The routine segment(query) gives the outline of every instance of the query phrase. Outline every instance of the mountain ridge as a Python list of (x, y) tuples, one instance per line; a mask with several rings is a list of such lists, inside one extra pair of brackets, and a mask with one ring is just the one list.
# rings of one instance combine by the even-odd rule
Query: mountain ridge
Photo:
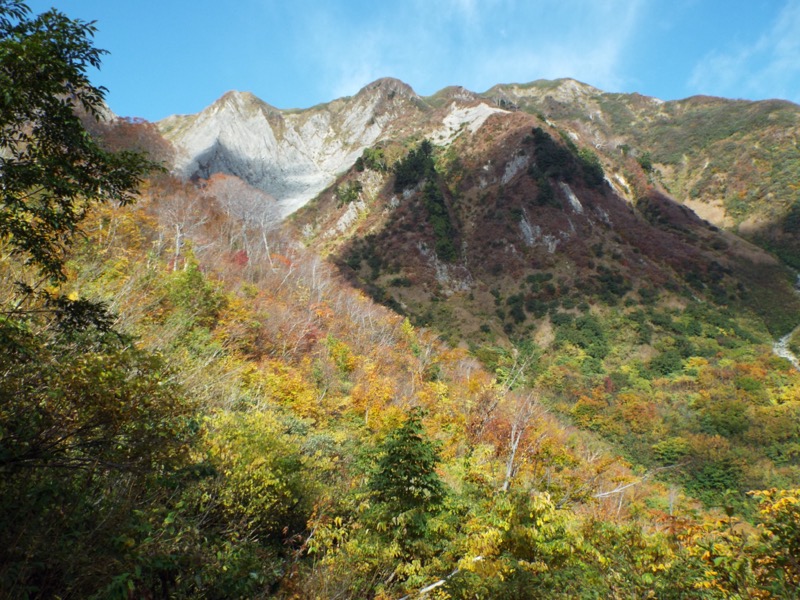
[[(178, 149), (177, 172), (185, 177), (205, 179), (216, 172), (234, 175), (275, 198), (280, 219), (327, 195), (334, 201), (320, 204), (330, 216), (298, 216), (307, 241), (322, 236), (329, 251), (373, 219), (368, 216), (378, 207), (390, 212), (403, 200), (385, 189), (386, 175), (359, 176), (353, 168), (369, 152), (385, 153), (384, 167), (395, 165), (421, 139), (429, 139), (437, 148), (446, 187), (443, 205), (453, 222), (461, 222), (451, 233), (457, 245), (468, 228), (475, 226), (460, 205), (466, 202), (469, 211), (478, 210), (491, 190), (502, 196), (504, 187), (516, 185), (522, 171), (538, 169), (531, 161), (538, 150), (519, 141), (544, 127), (554, 161), (520, 189), (522, 195), (548, 195), (548, 203), (563, 203), (562, 210), (581, 205), (580, 195), (562, 175), (552, 178), (553, 169), (594, 169), (595, 188), (603, 182), (630, 206), (644, 232), (649, 227), (698, 230), (684, 242), (716, 245), (721, 263), (731, 260), (777, 265), (774, 258), (732, 237), (709, 231), (721, 227), (779, 256), (787, 265), (800, 266), (800, 236), (791, 235), (800, 225), (800, 201), (793, 201), (792, 173), (800, 176), (800, 152), (795, 141), (800, 135), (800, 107), (784, 102), (730, 100), (701, 96), (671, 102), (636, 94), (612, 94), (573, 79), (539, 80), (525, 84), (497, 84), (481, 95), (459, 86), (449, 86), (428, 97), (419, 96), (408, 83), (385, 77), (368, 84), (356, 94), (303, 110), (281, 111), (248, 93), (229, 92), (198, 115), (169, 118), (158, 125)], [(534, 235), (549, 249), (562, 244), (574, 233), (559, 225), (552, 232), (529, 221), (530, 201), (520, 196), (515, 237), (523, 233), (523, 249)], [(430, 256), (419, 258), (446, 280), (453, 267)], [(464, 164), (476, 145), (486, 162)], [(503, 132), (523, 123), (528, 131), (509, 139)], [(467, 200), (459, 197), (464, 177), (471, 192)], [(783, 334), (782, 316), (771, 327)], [(420, 191), (405, 190), (403, 199)], [(431, 240), (418, 242), (430, 250)], [(769, 178), (778, 168), (780, 177)]]
[[(770, 174), (758, 165), (788, 162), (782, 156), (790, 156), (789, 165), (779, 167), (796, 176), (797, 146), (790, 141), (800, 135), (800, 107), (790, 102), (777, 100), (748, 101), (702, 96), (666, 101), (644, 95), (608, 93), (573, 79), (539, 80), (528, 83), (497, 84), (480, 94), (459, 86), (446, 87), (430, 96), (421, 96), (399, 79), (383, 78), (364, 86), (358, 93), (306, 109), (280, 110), (251, 95), (244, 104), (260, 106), (261, 118), (255, 118), (252, 111), (229, 109), (215, 119), (210, 118), (226, 100), (245, 92), (229, 92), (199, 114), (171, 116), (157, 123), (161, 131), (179, 149), (175, 169), (183, 176), (204, 178), (217, 171), (235, 175), (278, 198), (284, 217), (303, 205), (333, 182), (336, 176), (352, 166), (363, 150), (381, 141), (437, 136), (435, 143), (448, 145), (465, 120), (482, 125), (483, 116), (500, 110), (529, 112), (557, 125), (581, 145), (590, 146), (601, 155), (613, 181), (642, 179), (639, 187), (656, 186), (719, 227), (730, 228), (763, 245), (769, 236), (781, 240), (777, 247), (791, 263), (800, 266), (800, 247), (782, 232), (782, 221), (794, 208), (789, 174), (766, 186), (761, 182)], [(734, 145), (746, 137), (749, 149), (741, 160), (732, 154), (731, 135)], [(249, 125), (236, 136), (226, 134), (224, 129), (235, 128), (241, 119)], [(630, 198), (638, 192), (621, 189)]]

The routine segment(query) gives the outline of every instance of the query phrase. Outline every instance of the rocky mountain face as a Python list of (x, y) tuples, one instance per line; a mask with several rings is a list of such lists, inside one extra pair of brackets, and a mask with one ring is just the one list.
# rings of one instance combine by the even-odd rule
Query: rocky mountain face
[[(499, 85), (480, 95), (456, 86), (422, 98), (401, 81), (385, 78), (367, 86), (356, 95), (305, 110), (281, 111), (246, 93), (230, 92), (198, 115), (171, 117), (159, 123), (160, 130), (176, 147), (175, 170), (187, 178), (208, 179), (213, 173), (231, 174), (275, 198), (278, 216), (291, 216), (306, 242), (324, 253), (332, 253), (345, 272), (377, 298), (424, 322), (450, 323), (459, 336), (489, 330), (506, 335), (546, 335), (540, 317), (562, 302), (568, 310), (589, 298), (608, 303), (641, 300), (667, 288), (677, 295), (758, 306), (774, 333), (787, 331), (797, 303), (786, 264), (800, 267), (800, 202), (796, 197), (796, 182), (800, 177), (800, 108), (788, 102), (746, 102), (704, 97), (668, 102), (633, 94), (610, 94), (573, 80), (539, 81), (523, 85)], [(415, 155), (420, 176), (399, 186), (397, 168)], [(430, 142), (423, 158), (418, 144), (424, 139)]]
[(667, 102), (634, 94), (610, 94), (571, 80), (538, 81), (528, 85), (503, 85), (492, 88), (483, 96), (499, 104), (541, 116), (569, 133), (579, 143), (592, 147), (603, 158), (607, 170), (629, 180), (623, 187), (626, 194), (634, 199), (648, 187), (660, 189), (715, 225), (735, 232), (777, 253), (796, 268), (800, 268), (800, 208), (796, 187), (800, 174), (800, 106), (779, 100), (755, 102), (708, 97), (697, 97)]
[[(776, 333), (789, 329), (800, 306), (791, 289), (791, 277), (777, 258), (737, 236), (721, 230), (652, 185), (633, 196), (628, 179), (604, 168), (599, 156), (536, 116), (521, 112), (501, 112), (490, 117), (474, 133), (465, 127), (447, 148), (432, 151), (431, 168), (406, 186), (397, 186), (398, 174), (354, 169), (292, 218), (309, 244), (334, 255), (343, 272), (375, 298), (424, 324), (433, 324), (458, 339), (532, 338), (545, 347), (552, 341), (549, 316), (581, 306), (644, 305), (658, 298), (681, 307), (683, 299), (702, 298), (721, 305), (785, 307), (783, 311), (761, 310)], [(389, 155), (397, 149), (386, 144), (382, 150)], [(348, 199), (342, 190), (359, 190)]]
[(704, 97), (668, 102), (635, 94), (610, 94), (571, 79), (495, 86), (481, 95), (455, 86), (423, 99), (400, 80), (381, 79), (365, 87), (358, 94), (304, 110), (278, 110), (248, 93), (230, 92), (198, 115), (169, 117), (158, 124), (160, 131), (177, 147), (176, 171), (186, 177), (205, 178), (216, 172), (234, 175), (277, 198), (283, 216), (296, 211), (353, 165), (364, 149), (383, 141), (429, 138), (436, 144), (446, 146), (465, 129), (474, 134), (490, 114), (520, 112), (538, 116), (582, 146), (597, 152), (618, 192), (633, 202), (651, 187), (666, 193), (718, 227), (729, 229), (773, 251), (797, 268), (800, 264), (800, 203), (796, 196), (796, 182), (800, 177), (800, 107), (785, 101), (747, 102)]
[[(434, 109), (405, 84), (397, 80), (383, 79), (365, 87), (356, 96), (300, 111), (280, 111), (248, 93), (230, 92), (198, 115), (171, 117), (159, 123), (160, 130), (177, 148), (176, 171), (186, 177), (206, 178), (218, 172), (234, 175), (277, 198), (283, 216), (294, 212), (333, 182), (337, 175), (351, 167), (364, 150), (381, 140), (411, 135), (418, 131), (428, 131), (435, 126)], [(462, 106), (461, 112), (442, 120), (439, 140), (446, 141), (451, 132), (466, 120), (473, 123), (496, 109), (482, 104), (476, 116)], [(477, 102), (474, 96), (466, 92), (453, 101), (462, 105)]]
[[(301, 111), (281, 111), (247, 93), (229, 92), (199, 115), (170, 117), (159, 123), (160, 130), (177, 148), (176, 171), (185, 177), (206, 178), (218, 172), (234, 175), (277, 198), (284, 216), (298, 209), (332, 183), (338, 174), (351, 167), (364, 150), (379, 141), (432, 133), (437, 143), (447, 143), (462, 126), (475, 130), (489, 114), (499, 110), (462, 88), (445, 89), (433, 102), (425, 101), (403, 82), (385, 78), (367, 86), (354, 96)], [(448, 101), (446, 108), (435, 106)]]

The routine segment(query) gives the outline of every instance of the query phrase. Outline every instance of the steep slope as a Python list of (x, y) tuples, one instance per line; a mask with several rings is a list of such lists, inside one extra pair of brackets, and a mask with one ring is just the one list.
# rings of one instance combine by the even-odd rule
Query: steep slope
[(612, 94), (571, 79), (498, 85), (480, 95), (460, 87), (447, 88), (430, 97), (421, 98), (407, 85), (395, 79), (381, 79), (363, 88), (358, 94), (304, 110), (279, 110), (247, 93), (230, 92), (198, 115), (170, 117), (159, 123), (160, 131), (177, 146), (176, 171), (187, 178), (206, 178), (217, 171), (234, 175), (277, 198), (282, 216), (292, 213), (322, 191), (354, 163), (363, 150), (383, 141), (426, 138), (445, 146), (467, 126), (472, 134), (491, 114), (500, 111), (520, 111), (536, 115), (571, 136), (579, 145), (591, 147), (600, 155), (618, 192), (633, 202), (654, 186), (688, 207), (713, 224), (735, 232), (776, 253), (789, 264), (800, 268), (800, 211), (794, 182), (800, 177), (800, 107), (785, 101), (751, 102), (702, 97), (667, 102), (634, 94)]
[[(628, 193), (634, 196), (648, 184), (659, 187), (715, 225), (732, 230), (780, 254), (783, 259), (796, 267), (800, 267), (800, 239), (798, 225), (800, 212), (795, 183), (800, 176), (800, 107), (790, 102), (776, 100), (755, 102), (701, 96), (668, 102), (635, 94), (608, 94), (572, 79), (496, 86), (482, 95), (496, 104), (538, 114), (570, 132), (583, 143), (591, 145), (632, 182)], [(642, 178), (639, 167), (644, 169), (646, 177)]]
[(277, 198), (283, 215), (288, 215), (330, 185), (338, 174), (352, 166), (363, 150), (381, 140), (426, 134), (438, 129), (438, 139), (443, 142), (465, 123), (474, 123), (499, 109), (483, 104), (476, 95), (466, 92), (442, 95), (439, 102), (427, 103), (405, 84), (395, 79), (381, 79), (365, 87), (356, 95), (304, 110), (286, 111), (278, 110), (248, 93), (229, 92), (198, 115), (170, 117), (159, 123), (160, 130), (178, 149), (174, 170), (186, 178), (206, 178), (218, 172), (234, 175)]
[(276, 197), (283, 215), (291, 213), (331, 183), (336, 174), (352, 165), (365, 147), (371, 145), (389, 129), (396, 126), (396, 121), (402, 112), (418, 113), (417, 96), (409, 87), (396, 80), (381, 80), (365, 88), (354, 98), (340, 100), (304, 111), (280, 111), (248, 93), (230, 92), (198, 115), (167, 118), (159, 124), (163, 134), (175, 144), (178, 150), (175, 168), (182, 176), (205, 178), (218, 172), (234, 175)]
[[(474, 132), (464, 127), (448, 147), (422, 142), (404, 155), (399, 144), (384, 143), (364, 156), (361, 164), (291, 218), (308, 245), (331, 255), (343, 274), (373, 297), (409, 317), (413, 323), (432, 327), (453, 345), (467, 346), (490, 370), (503, 371), (502, 358), (510, 353), (531, 356), (528, 376), (536, 383), (549, 407), (573, 423), (601, 434), (641, 468), (668, 469), (666, 476), (712, 505), (726, 489), (744, 491), (800, 478), (800, 458), (791, 450), (800, 432), (789, 418), (798, 397), (798, 374), (789, 362), (772, 355), (772, 340), (797, 326), (800, 302), (793, 290), (794, 274), (769, 253), (709, 223), (656, 187), (644, 187), (630, 200), (623, 195), (625, 178), (612, 171), (614, 165), (543, 119), (521, 111), (503, 112), (488, 117)], [(376, 155), (398, 157), (391, 170), (369, 167)]]
[[(113, 420), (123, 443), (165, 430), (148, 448), (168, 454), (172, 466), (150, 477), (92, 461), (80, 468), (6, 470), (1, 480), (0, 579), (9, 597), (244, 597), (349, 598), (418, 596), (433, 584), (454, 598), (668, 597), (675, 589), (720, 590), (719, 598), (762, 589), (791, 590), (793, 583), (771, 566), (792, 556), (785, 522), (797, 513), (797, 491), (760, 492), (759, 537), (733, 517), (720, 521), (689, 498), (632, 469), (591, 434), (563, 426), (545, 406), (543, 392), (519, 387), (527, 360), (508, 353), (493, 374), (482, 369), (466, 352), (443, 347), (429, 331), (421, 330), (349, 289), (320, 261), (291, 240), (271, 231), (272, 260), (234, 249), (250, 211), (227, 210), (191, 186), (162, 179), (150, 183), (137, 206), (102, 207), (87, 216), (86, 232), (72, 257), (67, 290), (104, 302), (117, 316), (114, 332), (88, 330), (66, 338), (54, 325), (44, 328), (48, 361), (31, 363), (32, 338), (4, 364), (3, 391), (15, 402), (32, 388), (42, 400), (27, 409), (56, 406), (58, 398), (80, 398), (80, 410), (99, 396), (111, 410), (130, 397), (133, 407)], [(173, 226), (174, 208), (196, 192), (195, 226), (180, 235)], [(217, 175), (208, 185), (218, 198), (243, 191), (236, 179)], [(797, 423), (800, 401), (786, 401), (781, 424)], [(691, 452), (669, 437), (663, 455)], [(32, 426), (4, 418), (4, 433)], [(3, 274), (16, 270), (13, 255), (0, 261)], [(120, 362), (116, 347), (139, 357), (137, 362)], [(718, 555), (737, 557), (733, 567), (714, 563)], [(53, 323), (50, 311), (35, 311), (32, 318)], [(10, 297), (12, 277), (2, 277), (0, 288)], [(169, 445), (183, 431), (180, 454)], [(42, 363), (50, 369), (43, 380), (34, 369)], [(755, 574), (743, 581), (733, 576), (744, 569)], [(718, 440), (712, 451), (726, 458)]]
[[(393, 188), (390, 174), (377, 175), (374, 171), (352, 172), (295, 218), (310, 243), (337, 253), (374, 295), (417, 317), (428, 313), (432, 302), (455, 305), (449, 320), (459, 335), (475, 334), (495, 321), (499, 332), (521, 334), (557, 303), (574, 306), (593, 297), (606, 302), (637, 298), (669, 288), (681, 295), (701, 294), (716, 302), (762, 305), (771, 307), (761, 312), (776, 332), (784, 332), (792, 325), (798, 305), (791, 291), (791, 278), (774, 257), (737, 237), (723, 233), (658, 189), (643, 190), (635, 200), (624, 198), (624, 177), (604, 175), (598, 156), (586, 148), (579, 148), (537, 118), (520, 112), (494, 115), (474, 132), (467, 127), (451, 145), (438, 151), (436, 184), (449, 228), (445, 236), (453, 246), (443, 254), (431, 213), (431, 190), (421, 183), (401, 190)], [(494, 308), (499, 297), (521, 296), (527, 299), (528, 311), (498, 318)], [(552, 284), (532, 295), (524, 280), (546, 277)], [(362, 190), (352, 203), (343, 202), (338, 191), (347, 187)], [(772, 310), (775, 305), (786, 307), (779, 314)]]
[[(800, 456), (792, 449), (799, 433), (795, 421), (798, 374), (789, 361), (773, 356), (771, 344), (797, 326), (800, 302), (792, 287), (797, 276), (773, 255), (700, 216), (670, 192), (666, 163), (653, 159), (660, 135), (666, 150), (673, 142), (697, 159), (714, 146), (694, 140), (707, 138), (700, 121), (679, 137), (677, 124), (700, 99), (671, 104), (638, 96), (611, 96), (572, 80), (497, 87), (481, 97), (461, 88), (448, 88), (429, 98), (420, 98), (399, 82), (382, 80), (353, 97), (305, 111), (273, 115), (270, 132), (281, 131), (275, 125), (330, 114), (329, 130), (348, 131), (334, 115), (353, 115), (357, 103), (386, 120), (367, 137), (350, 137), (352, 151), (338, 174), (329, 172), (314, 185), (327, 187), (288, 219), (307, 246), (333, 259), (343, 275), (374, 298), (408, 317), (416, 325), (429, 326), (454, 346), (465, 346), (492, 371), (503, 370), (509, 356), (529, 356), (527, 377), (541, 390), (549, 409), (616, 444), (619, 452), (645, 469), (669, 469), (668, 478), (711, 505), (728, 489), (743, 491), (800, 481)], [(771, 103), (722, 103), (711, 132), (723, 127), (730, 138), (740, 126), (758, 138), (767, 131), (755, 116), (773, 110)], [(272, 250), (256, 236), (245, 236), (239, 261), (272, 260)], [(743, 111), (738, 120), (728, 121), (732, 108)], [(287, 196), (275, 196), (287, 214)], [(777, 215), (770, 226), (783, 227)]]

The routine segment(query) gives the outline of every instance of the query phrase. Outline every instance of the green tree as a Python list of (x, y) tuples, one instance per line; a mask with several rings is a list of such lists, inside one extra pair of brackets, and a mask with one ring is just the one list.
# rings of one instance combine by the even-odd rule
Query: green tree
[(92, 203), (111, 200), (123, 204), (130, 201), (144, 173), (154, 166), (143, 156), (132, 152), (108, 153), (85, 130), (81, 117), (98, 119), (104, 108), (104, 89), (90, 84), (86, 71), (91, 67), (98, 68), (103, 51), (92, 46), (95, 25), (70, 18), (55, 10), (33, 17), (25, 4), (15, 0), (1, 0), (0, 5), (0, 165), (2, 176), (0, 203), (0, 242), (8, 244), (13, 252), (21, 255), (42, 274), (61, 281), (64, 251)]
[(445, 495), (444, 485), (435, 471), (439, 458), (435, 444), (426, 437), (422, 421), (422, 411), (413, 408), (404, 424), (389, 435), (379, 448), (376, 468), (369, 482), (369, 488), (377, 501), (382, 504), (386, 511), (388, 519), (393, 519), (400, 515), (413, 512), (409, 529), (411, 534), (419, 534), (424, 527), (427, 514), (435, 511), (440, 507)]
[(436, 251), (440, 258), (449, 262), (454, 261), (458, 255), (454, 242), (455, 232), (441, 189), (434, 179), (429, 179), (424, 188), (424, 195), (425, 205), (429, 214), (429, 220), (434, 232)]
[(355, 166), (358, 171), (363, 171), (367, 169), (383, 173), (387, 171), (387, 166), (383, 148), (366, 148), (356, 162)]
[[(12, 257), (22, 258), (23, 266), (12, 271), (31, 281), (29, 276), (43, 276), (53, 284), (64, 280), (65, 251), (92, 204), (113, 200), (124, 203), (132, 200), (142, 177), (153, 165), (144, 156), (127, 152), (107, 154), (83, 126), (80, 113), (96, 119), (103, 108), (103, 89), (91, 86), (85, 71), (90, 67), (99, 67), (102, 51), (93, 47), (94, 25), (70, 19), (55, 9), (33, 18), (27, 5), (15, 0), (0, 0), (0, 211), (0, 245), (8, 245)], [(129, 341), (111, 331), (113, 319), (102, 304), (59, 293), (56, 287), (34, 293), (34, 288), (21, 282), (22, 294), (0, 308), (0, 352), (4, 368), (0, 376), (0, 390), (10, 396), (6, 408), (18, 406), (22, 420), (17, 422), (6, 412), (1, 442), (0, 465), (9, 465), (35, 459), (36, 464), (45, 464), (66, 445), (77, 445), (96, 458), (86, 458), (86, 465), (96, 460), (105, 449), (119, 444), (97, 442), (106, 425), (116, 432), (125, 412), (125, 386), (121, 382), (116, 402), (96, 403), (81, 398), (84, 389), (97, 400), (107, 385), (85, 381), (72, 388), (73, 382), (101, 374), (110, 380), (117, 357), (135, 373), (155, 372), (161, 367), (144, 365), (131, 353)], [(92, 361), (101, 356), (109, 367), (99, 367)], [(84, 421), (67, 413), (87, 411)], [(148, 375), (132, 385), (145, 385)], [(139, 443), (125, 434), (128, 445)], [(96, 442), (77, 443), (87, 436)], [(32, 417), (42, 411), (49, 416)]]
[(417, 148), (409, 152), (406, 157), (396, 163), (394, 167), (395, 176), (394, 191), (399, 194), (408, 188), (416, 185), (424, 178), (430, 179), (435, 177), (435, 166), (433, 158), (433, 146), (429, 140), (423, 140)]
[(88, 211), (100, 202), (130, 203), (144, 174), (154, 165), (142, 155), (126, 152), (109, 154), (85, 128), (83, 119), (96, 119), (104, 108), (103, 89), (92, 86), (85, 71), (99, 65), (102, 51), (93, 47), (94, 25), (70, 19), (55, 9), (35, 17), (23, 2), (0, 0), (0, 257), (0, 486), (0, 595), (7, 597), (89, 597), (124, 580), (125, 595), (154, 597), (128, 577), (144, 581), (150, 568), (150, 587), (167, 585), (156, 573), (161, 557), (134, 550), (140, 526), (168, 494), (166, 484), (186, 462), (196, 423), (193, 410), (161, 358), (136, 347), (133, 339), (113, 330), (114, 318), (103, 304), (65, 293), (67, 251)]

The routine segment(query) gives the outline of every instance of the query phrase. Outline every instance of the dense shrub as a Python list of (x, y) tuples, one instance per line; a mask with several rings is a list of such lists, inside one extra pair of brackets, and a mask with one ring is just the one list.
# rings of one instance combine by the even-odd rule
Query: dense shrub
[(428, 211), (430, 222), (433, 228), (437, 255), (445, 261), (454, 261), (458, 256), (454, 240), (455, 233), (445, 201), (443, 194), (435, 180), (429, 180), (425, 187), (424, 192), (425, 205)]
[(416, 185), (425, 178), (431, 178), (435, 176), (435, 167), (433, 157), (433, 146), (428, 140), (424, 140), (416, 149), (410, 151), (405, 158), (399, 161), (394, 167), (395, 177), (394, 192), (400, 193), (407, 189)]

